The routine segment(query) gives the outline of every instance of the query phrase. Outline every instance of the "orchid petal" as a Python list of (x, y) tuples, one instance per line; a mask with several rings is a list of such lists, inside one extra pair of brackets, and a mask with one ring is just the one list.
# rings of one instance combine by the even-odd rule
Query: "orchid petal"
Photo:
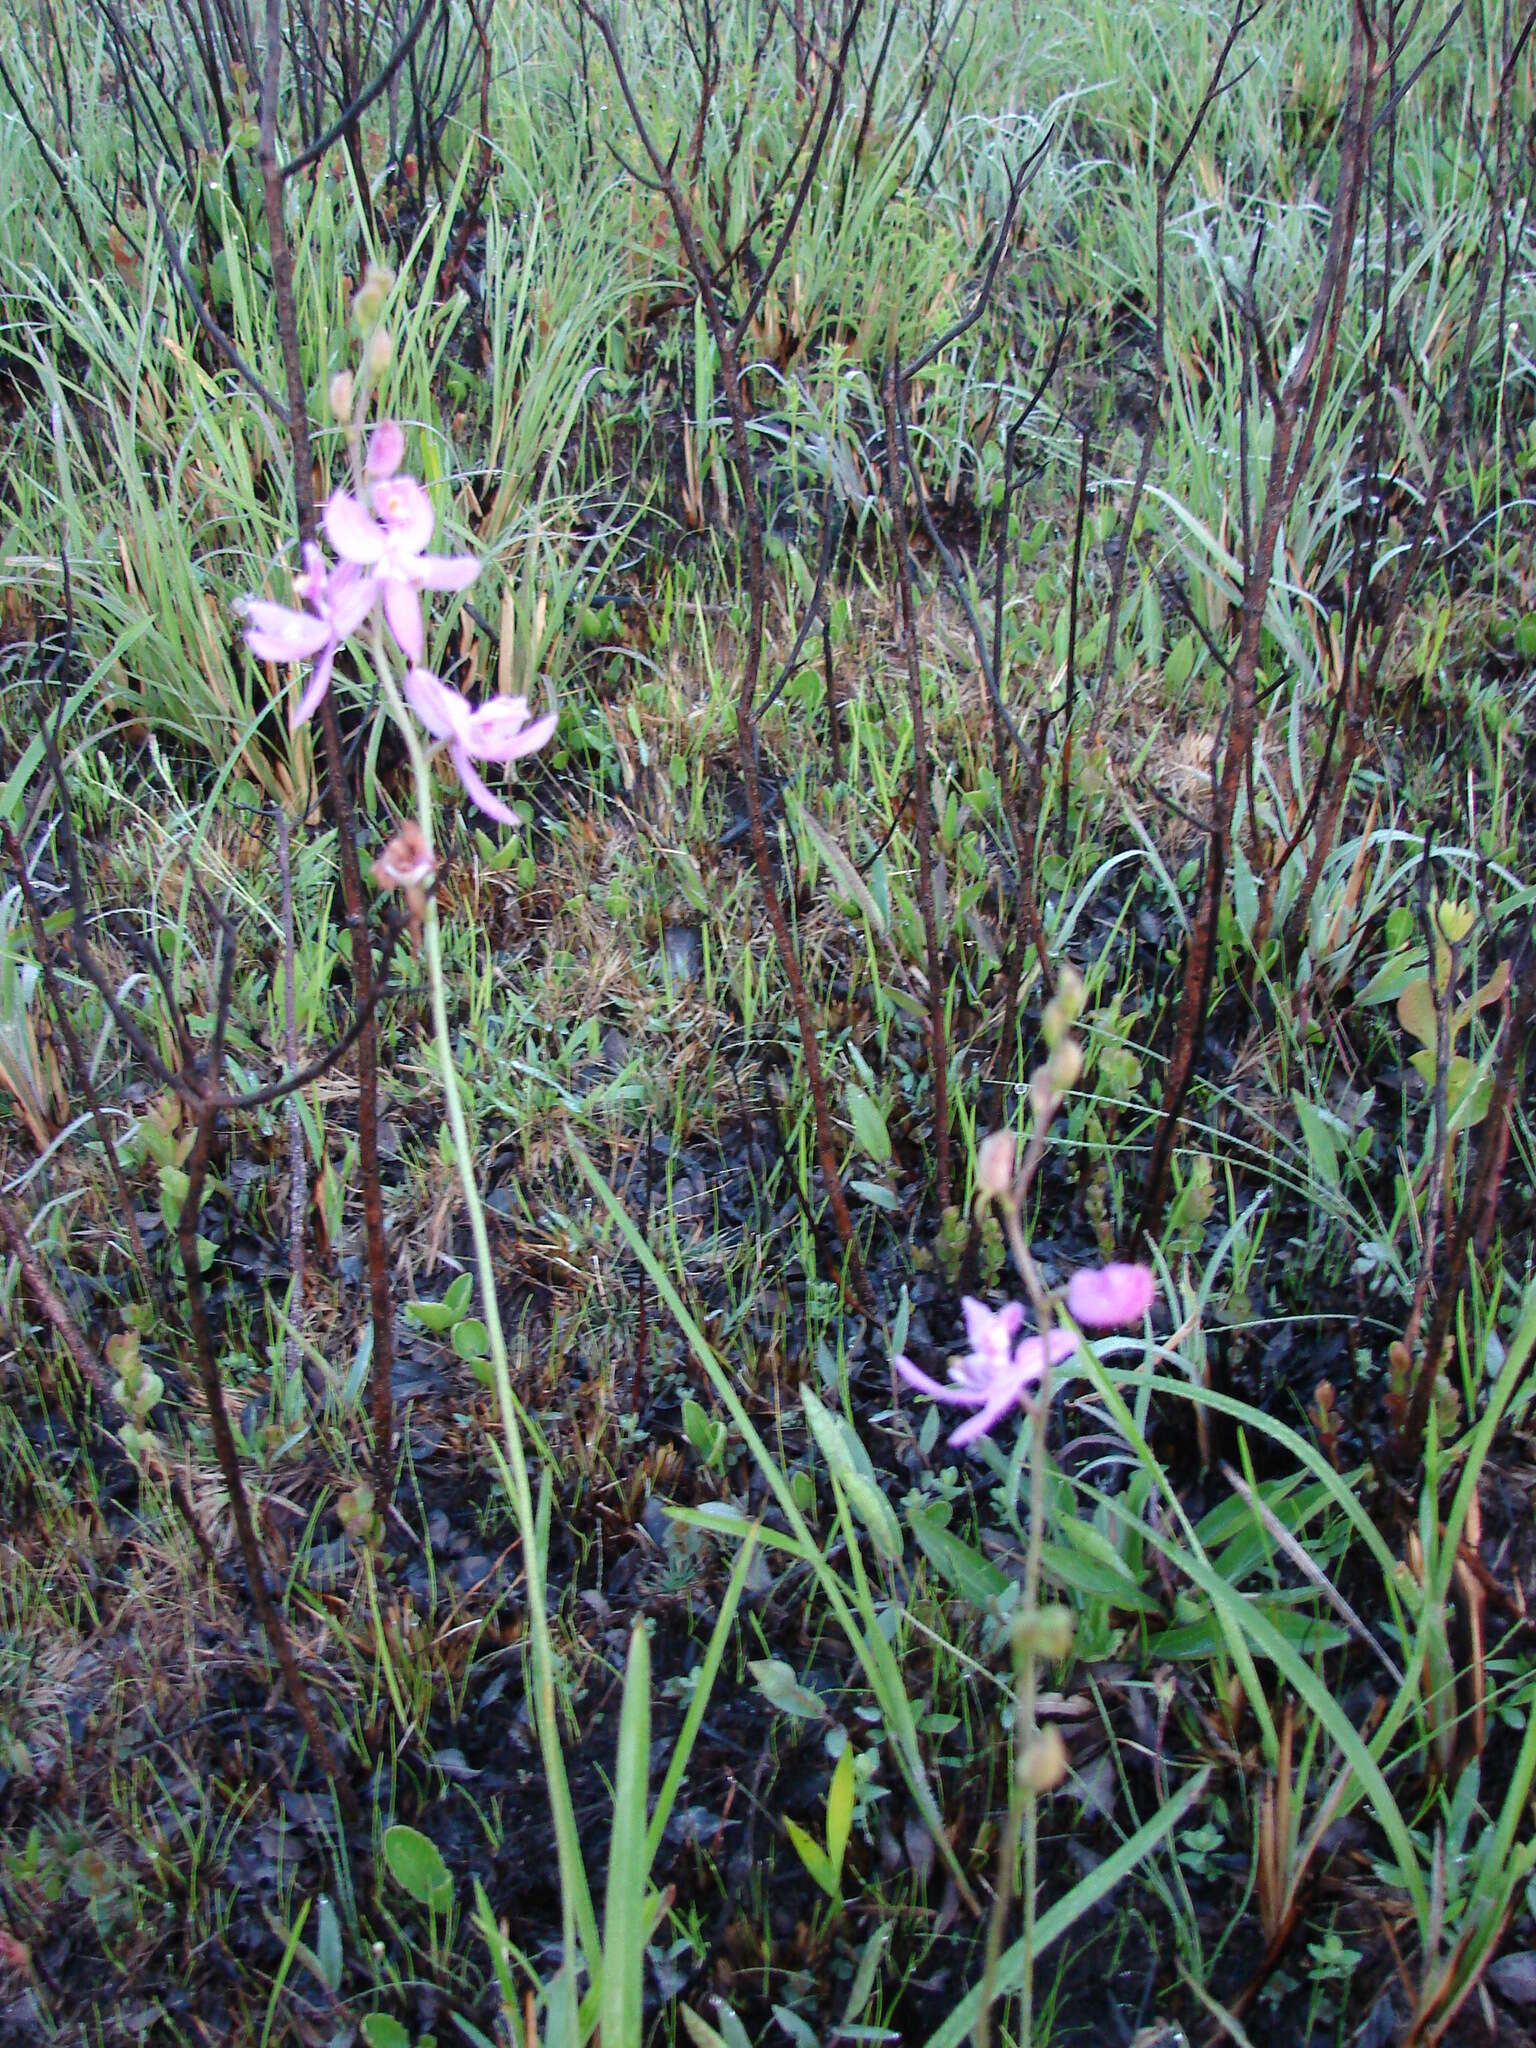
[(362, 574), (355, 565), (347, 563), (330, 578), (327, 596), (328, 609), (333, 629), (338, 640), (348, 639), (363, 624), (372, 609), (378, 594), (375, 580)]
[(468, 555), (440, 556), (422, 554), (411, 565), (412, 577), (420, 587), (441, 592), (454, 592), (466, 588), (477, 579), (481, 565), (477, 558)]
[(310, 720), (325, 694), (330, 682), (334, 663), (334, 647), (327, 647), (316, 663), (307, 685), (297, 703), (290, 712), (290, 731), (295, 730)]
[(318, 653), (332, 637), (332, 628), (324, 619), (262, 600), (249, 600), (246, 607), (248, 626), (246, 636), (247, 644), (258, 658), (281, 662), (291, 662), (309, 659)]
[(511, 825), (518, 822), (512, 810), (494, 796), (476, 771), (463, 746), (455, 741), (450, 750), (452, 762), (462, 784), (471, 801), (484, 813), (504, 824)]
[(1067, 1287), (1066, 1302), (1071, 1316), (1085, 1328), (1110, 1329), (1139, 1324), (1155, 1300), (1156, 1284), (1150, 1269), (1142, 1264), (1119, 1262), (1096, 1268), (1087, 1268), (1074, 1273)]
[(382, 480), (392, 477), (397, 472), (404, 457), (405, 443), (403, 431), (397, 422), (388, 419), (378, 425), (371, 436), (367, 455), (366, 472), (371, 480)]
[(423, 651), (423, 624), (419, 596), (411, 584), (394, 577), (382, 581), (383, 610), (391, 631), (401, 650), (410, 662), (419, 664)]
[(472, 715), (474, 752), (478, 755), (490, 755), (493, 750), (515, 738), (529, 723), (529, 712), (526, 698), (495, 695), (476, 707)]
[(464, 698), (427, 669), (413, 665), (404, 677), (404, 691), (411, 708), (435, 740), (455, 740), (462, 745), (468, 729), (471, 714)]
[(476, 736), (475, 751), (480, 757), (504, 763), (525, 757), (541, 749), (553, 736), (558, 724), (558, 713), (553, 712), (489, 743)]
[(1048, 1332), (1044, 1340), (1039, 1335), (1029, 1337), (1019, 1346), (1014, 1359), (1015, 1366), (1024, 1381), (1032, 1385), (1041, 1381), (1048, 1366), (1059, 1364), (1076, 1350), (1078, 1340), (1073, 1332), (1057, 1327)]
[(1011, 1301), (995, 1312), (979, 1300), (967, 1296), (962, 1303), (968, 1341), (975, 1356), (994, 1367), (1006, 1364), (1013, 1344), (1024, 1325), (1025, 1315), (1021, 1304)]
[(322, 517), (325, 530), (337, 552), (346, 561), (370, 567), (380, 561), (389, 544), (389, 535), (348, 492), (338, 490), (332, 494), (324, 509)]
[(974, 1405), (984, 1397), (977, 1392), (937, 1382), (924, 1373), (903, 1355), (898, 1355), (893, 1362), (898, 1375), (910, 1386), (934, 1400), (953, 1404)]
[(1016, 1385), (1001, 1388), (973, 1415), (965, 1419), (948, 1439), (950, 1446), (957, 1449), (963, 1448), (991, 1430), (1017, 1403), (1022, 1389)]
[(369, 493), (374, 513), (387, 530), (392, 549), (398, 557), (419, 556), (432, 536), (435, 518), (430, 497), (420, 483), (408, 476), (395, 476), (376, 482)]

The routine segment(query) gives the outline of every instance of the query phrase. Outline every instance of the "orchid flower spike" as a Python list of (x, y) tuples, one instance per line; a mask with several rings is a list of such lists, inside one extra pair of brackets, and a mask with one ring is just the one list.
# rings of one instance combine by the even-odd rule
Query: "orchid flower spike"
[(396, 421), (379, 424), (371, 437), (365, 472), (369, 509), (344, 489), (334, 492), (324, 508), (323, 521), (327, 535), (343, 560), (369, 572), (382, 598), (385, 617), (393, 636), (409, 663), (420, 663), (424, 647), (421, 590), (456, 591), (469, 587), (480, 571), (474, 556), (437, 556), (424, 553), (434, 529), (435, 517), (429, 495), (416, 479), (397, 474), (404, 452), (404, 435)]
[(1107, 1330), (1139, 1324), (1152, 1305), (1157, 1290), (1151, 1269), (1142, 1264), (1120, 1262), (1074, 1272), (1066, 1289), (1066, 1305), (1074, 1320), (1085, 1329)]
[(504, 824), (515, 823), (514, 813), (493, 795), (472, 764), (475, 759), (503, 764), (539, 750), (553, 735), (559, 718), (556, 712), (531, 720), (526, 698), (496, 697), (477, 707), (425, 668), (411, 667), (403, 684), (409, 704), (433, 738), (447, 743), (454, 768), (468, 796), (482, 812)]
[(948, 1384), (933, 1380), (901, 1355), (895, 1359), (896, 1370), (909, 1385), (939, 1402), (970, 1407), (975, 1411), (948, 1437), (949, 1444), (959, 1450), (990, 1430), (1041, 1385), (1051, 1367), (1071, 1355), (1078, 1341), (1071, 1332), (1056, 1327), (1043, 1337), (1023, 1334), (1026, 1318), (1023, 1305), (1011, 1301), (995, 1312), (977, 1299), (967, 1297), (962, 1304), (970, 1350), (950, 1363)]
[(302, 551), (304, 568), (293, 580), (294, 591), (308, 609), (300, 610), (257, 599), (246, 600), (246, 644), (257, 658), (285, 664), (314, 660), (314, 667), (307, 685), (290, 714), (290, 730), (310, 719), (328, 688), (337, 649), (364, 622), (376, 598), (375, 581), (350, 562), (329, 570), (317, 545), (305, 541)]

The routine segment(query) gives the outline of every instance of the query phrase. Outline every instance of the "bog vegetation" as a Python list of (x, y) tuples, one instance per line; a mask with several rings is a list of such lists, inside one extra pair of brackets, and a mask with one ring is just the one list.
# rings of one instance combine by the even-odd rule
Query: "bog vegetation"
[(504, 2044), (1471, 2042), (1524, 2039), (1536, 1998), (1535, 1139), (1526, 1067), (1536, 1009), (1536, 419), (1533, 0), (1088, 0), (15, 0), (0, 24), (0, 1305), (0, 2033), (7, 2043)]

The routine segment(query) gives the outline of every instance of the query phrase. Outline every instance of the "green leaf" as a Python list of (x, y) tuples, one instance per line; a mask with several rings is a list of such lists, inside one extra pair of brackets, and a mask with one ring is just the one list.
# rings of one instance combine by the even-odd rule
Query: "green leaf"
[(712, 1466), (720, 1459), (725, 1447), (728, 1433), (724, 1424), (714, 1417), (693, 1397), (685, 1397), (682, 1403), (682, 1421), (685, 1434), (696, 1453)]
[(779, 2027), (788, 2037), (794, 2048), (821, 2048), (819, 2038), (814, 2030), (802, 2017), (787, 2006), (780, 2004), (772, 2007), (772, 2016)]
[(882, 1556), (893, 1562), (901, 1556), (901, 1533), (894, 1513), (875, 1479), (873, 1465), (861, 1441), (843, 1416), (828, 1409), (808, 1386), (802, 1389), (802, 1400), (810, 1429), (833, 1475)]
[(867, 2007), (875, 1986), (891, 1932), (889, 1922), (876, 1925), (861, 1951), (843, 2017), (841, 2032), (845, 2038)]
[(719, 2026), (718, 2034), (685, 2008), (679, 2008), (691, 2037), (702, 2048), (714, 2048), (717, 2042), (721, 2048), (751, 2048), (750, 2038), (732, 2007), (722, 1998), (715, 1994), (711, 2000)]
[(852, 1742), (845, 1742), (836, 1764), (827, 1797), (827, 1854), (835, 1884), (839, 1885), (854, 1814), (856, 1775)]
[(341, 1935), (338, 1916), (331, 1900), (323, 1894), (318, 1903), (318, 1926), (314, 1950), (322, 1981), (333, 1994), (338, 1990), (341, 1981), (343, 1962)]
[(785, 1825), (791, 1841), (806, 1870), (816, 1884), (830, 1897), (835, 1898), (839, 1892), (838, 1879), (825, 1852), (804, 1829), (792, 1820), (786, 1820)]
[(484, 1322), (476, 1318), (467, 1318), (454, 1324), (451, 1341), (453, 1350), (458, 1357), (467, 1361), (482, 1359), (487, 1356), (489, 1349), (489, 1339), (487, 1327)]
[(385, 1831), (383, 1849), (386, 1862), (394, 1878), (416, 1902), (434, 1912), (443, 1912), (451, 1905), (453, 1893), (451, 1877), (435, 1844), (417, 1829), (398, 1823)]
[(776, 1710), (796, 1719), (818, 1721), (826, 1717), (826, 1707), (820, 1695), (800, 1683), (790, 1665), (778, 1659), (752, 1660), (747, 1666), (763, 1695)]
[(683, 2023), (684, 2029), (695, 2048), (726, 2048), (725, 2038), (690, 2008), (679, 2006), (678, 2013)]
[(978, 1609), (990, 1613), (996, 1601), (1004, 1596), (1012, 1583), (1001, 1569), (943, 1526), (931, 1510), (913, 1505), (907, 1509), (907, 1522), (921, 1551), (942, 1577)]
[(376, 2013), (364, 2016), (361, 2023), (362, 2034), (369, 2048), (411, 2048), (410, 2036), (404, 2026), (390, 2016)]
[(1173, 644), (1164, 667), (1164, 683), (1169, 693), (1177, 693), (1188, 679), (1195, 665), (1196, 645), (1193, 633), (1185, 633)]
[(873, 1482), (874, 1468), (865, 1446), (844, 1416), (827, 1408), (811, 1388), (802, 1389), (802, 1401), (810, 1430), (831, 1472), (842, 1482), (858, 1475)]
[(414, 1325), (434, 1333), (441, 1333), (451, 1328), (457, 1319), (458, 1312), (445, 1301), (414, 1301), (405, 1305), (404, 1314)]
[[(1278, 1635), (1303, 1654), (1312, 1655), (1344, 1646), (1349, 1640), (1348, 1630), (1326, 1619), (1302, 1613), (1272, 1600), (1253, 1603), (1256, 1610), (1264, 1612)], [(1148, 1642), (1148, 1655), (1171, 1661), (1189, 1661), (1215, 1656), (1226, 1648), (1224, 1636), (1214, 1611), (1209, 1616), (1153, 1635)]]
[(1160, 1603), (1140, 1588), (1117, 1559), (1089, 1553), (1084, 1549), (1063, 1544), (1047, 1543), (1042, 1546), (1042, 1562), (1047, 1573), (1058, 1585), (1085, 1598), (1107, 1600), (1114, 1609), (1131, 1613), (1160, 1614)]
[(796, 822), (811, 840), (847, 898), (855, 903), (874, 929), (883, 935), (887, 929), (888, 919), (856, 868), (808, 810), (801, 807), (796, 811)]
[(1423, 1046), (1433, 1049), (1437, 1042), (1438, 1028), (1434, 997), (1428, 977), (1422, 976), (1404, 988), (1397, 1001), (1396, 1012), (1400, 1025)]
[(1336, 1190), (1339, 1185), (1338, 1153), (1333, 1132), (1323, 1114), (1299, 1091), (1292, 1091), (1292, 1101), (1306, 1142), (1309, 1159), (1314, 1175), (1331, 1189)]
[(888, 1129), (882, 1112), (872, 1096), (858, 1086), (850, 1084), (846, 1092), (845, 1103), (855, 1139), (861, 1150), (877, 1165), (883, 1165), (891, 1159), (892, 1151)]
[(601, 1998), (601, 2038), (606, 2048), (641, 2048), (643, 1969), (649, 1919), (646, 1907), (646, 1845), (650, 1742), (650, 1665), (648, 1635), (643, 1621), (632, 1630), (620, 1717), (611, 1843), (605, 1896)]

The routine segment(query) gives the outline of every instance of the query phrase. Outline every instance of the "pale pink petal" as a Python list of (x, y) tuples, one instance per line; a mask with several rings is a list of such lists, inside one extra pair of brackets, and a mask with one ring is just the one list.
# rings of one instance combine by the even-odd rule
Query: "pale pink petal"
[(468, 796), (480, 810), (503, 824), (511, 825), (518, 822), (512, 810), (494, 796), (475, 770), (463, 746), (455, 742), (450, 749), (451, 758), (456, 772)]
[(985, 1398), (980, 1392), (937, 1382), (924, 1373), (903, 1355), (898, 1355), (893, 1362), (898, 1375), (916, 1390), (937, 1401), (954, 1404), (973, 1405)]
[(1060, 1363), (1076, 1350), (1078, 1340), (1071, 1331), (1056, 1327), (1050, 1331), (1044, 1341), (1038, 1336), (1031, 1336), (1022, 1343), (1015, 1354), (1015, 1366), (1028, 1384), (1035, 1384), (1043, 1377), (1047, 1362), (1052, 1366)]
[(375, 483), (370, 490), (370, 501), (375, 514), (388, 530), (391, 543), (399, 556), (415, 556), (420, 554), (431, 537), (435, 521), (430, 496), (415, 479), (408, 477), (390, 477)]
[(281, 662), (292, 662), (312, 658), (332, 637), (332, 629), (326, 621), (309, 614), (259, 600), (248, 600), (246, 607), (247, 627), (246, 642), (257, 658)]
[(373, 608), (377, 595), (377, 587), (373, 578), (365, 576), (354, 564), (346, 563), (331, 577), (327, 595), (328, 608), (333, 628), (338, 639), (348, 639), (364, 622)]
[(470, 714), (466, 700), (427, 669), (414, 666), (407, 671), (404, 681), (405, 694), (412, 709), (430, 734), (437, 740), (458, 739), (461, 743), (469, 724)]
[(478, 733), (473, 742), (475, 752), (479, 757), (504, 763), (530, 755), (543, 747), (554, 734), (558, 724), (558, 713), (551, 713), (499, 738), (487, 741)]
[(318, 605), (326, 589), (327, 578), (325, 560), (318, 547), (313, 541), (304, 541), (301, 546), (301, 554), (304, 565), (302, 572), (293, 578), (294, 592), (308, 604)]
[(334, 662), (334, 647), (328, 647), (316, 663), (304, 692), (290, 713), (290, 729), (295, 730), (311, 718), (325, 694), (330, 681)]
[(476, 707), (473, 714), (474, 751), (478, 754), (490, 754), (492, 750), (516, 737), (529, 723), (529, 711), (526, 698), (494, 695)]
[(948, 1439), (949, 1444), (956, 1449), (963, 1448), (991, 1430), (1018, 1402), (1022, 1389), (1016, 1384), (1002, 1387), (994, 1393), (974, 1415), (964, 1420)]
[(419, 663), (423, 652), (423, 630), (421, 606), (418, 594), (412, 585), (391, 576), (382, 582), (383, 607), (386, 619), (401, 650), (410, 662)]
[(1075, 1320), (1085, 1328), (1109, 1329), (1133, 1325), (1141, 1321), (1155, 1300), (1155, 1280), (1149, 1268), (1141, 1264), (1112, 1263), (1100, 1268), (1084, 1269), (1074, 1274), (1069, 1282), (1066, 1295), (1067, 1308)]
[(339, 490), (332, 494), (324, 509), (322, 517), (325, 530), (337, 552), (346, 561), (367, 566), (375, 564), (381, 559), (389, 543), (389, 536), (349, 493)]
[(441, 592), (454, 592), (468, 587), (478, 576), (481, 565), (477, 559), (469, 555), (453, 556), (419, 555), (412, 565), (412, 575), (420, 587)]
[(1025, 1315), (1022, 1305), (1016, 1302), (1005, 1303), (1001, 1309), (994, 1312), (983, 1302), (971, 1297), (964, 1297), (962, 1307), (968, 1341), (976, 1354), (990, 1358), (1006, 1355), (1013, 1341), (1024, 1327)]
[(366, 466), (367, 475), (374, 480), (382, 480), (393, 476), (399, 468), (405, 453), (404, 433), (396, 421), (382, 421), (370, 437)]

